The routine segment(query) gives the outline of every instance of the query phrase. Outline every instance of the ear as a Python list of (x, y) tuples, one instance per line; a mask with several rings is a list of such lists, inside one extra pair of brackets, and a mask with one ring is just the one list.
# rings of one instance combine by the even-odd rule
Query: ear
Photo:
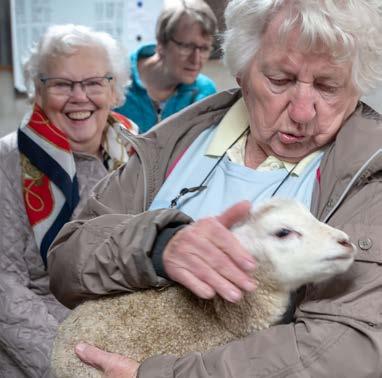
[(271, 203), (267, 202), (265, 203), (260, 205), (253, 210), (252, 213), (253, 218), (258, 220), (259, 219), (267, 214), (276, 208), (276, 206), (272, 201)]
[(241, 89), (241, 91), (243, 95), (244, 99), (245, 99), (248, 92), (248, 82), (247, 77), (245, 74), (241, 74), (238, 76), (236, 76), (236, 81)]
[(160, 56), (158, 57), (163, 58), (165, 54), (164, 52), (165, 48), (165, 45), (161, 42), (157, 42), (156, 51), (156, 53)]
[(42, 89), (40, 85), (35, 83), (35, 103), (37, 103), (42, 109)]
[(112, 110), (117, 107), (117, 96), (115, 87), (114, 84), (111, 88), (110, 101), (110, 110)]

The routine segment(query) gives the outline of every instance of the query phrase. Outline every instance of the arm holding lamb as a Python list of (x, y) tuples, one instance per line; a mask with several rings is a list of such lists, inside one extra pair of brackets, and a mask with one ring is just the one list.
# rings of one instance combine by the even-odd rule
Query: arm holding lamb
[[(161, 286), (168, 284), (166, 280), (156, 275), (151, 263), (151, 252), (157, 236), (161, 230), (173, 224), (189, 224), (193, 219), (178, 211), (174, 210), (160, 210), (152, 212), (143, 212), (130, 204), (139, 203), (144, 200), (133, 196), (141, 196), (140, 191), (136, 190), (137, 183), (142, 179), (141, 175), (123, 174), (130, 164), (134, 164), (134, 159), (130, 159), (129, 163), (102, 180), (97, 185), (80, 214), (78, 219), (67, 223), (61, 230), (50, 248), (48, 258), (48, 269), (50, 277), (50, 288), (58, 300), (69, 308), (73, 308), (84, 300), (102, 295), (118, 292), (130, 292), (137, 289)], [(104, 269), (98, 269), (100, 263)], [(129, 250), (124, 246), (131, 245)]]
[[(138, 289), (163, 286), (169, 283), (156, 274), (151, 261), (152, 250), (157, 238), (161, 231), (173, 225), (187, 225), (193, 221), (190, 217), (175, 209), (167, 209), (144, 212), (134, 204), (143, 202), (142, 193), (136, 189), (138, 182), (143, 180), (141, 170), (137, 177), (126, 172), (134, 172), (130, 165), (137, 163), (137, 159), (130, 159), (127, 165), (114, 172), (99, 183), (79, 216), (77, 220), (68, 223), (63, 227), (50, 248), (48, 258), (48, 268), (51, 279), (50, 288), (59, 301), (69, 308), (73, 308), (84, 300), (102, 295), (120, 292), (130, 292)], [(245, 274), (249, 264), (253, 264), (251, 256), (239, 247), (240, 260), (238, 269), (242, 269), (242, 274), (232, 279), (238, 289), (247, 286), (248, 278)], [(235, 221), (246, 216), (248, 212), (248, 203), (238, 213), (228, 217), (226, 221), (231, 225)], [(215, 224), (211, 233), (218, 240), (222, 234), (231, 239), (231, 233), (220, 226)], [(220, 294), (229, 297), (231, 290), (227, 290), (223, 293), (220, 289)], [(103, 265), (103, 269), (99, 269), (99, 265)], [(210, 296), (207, 292), (203, 297)]]

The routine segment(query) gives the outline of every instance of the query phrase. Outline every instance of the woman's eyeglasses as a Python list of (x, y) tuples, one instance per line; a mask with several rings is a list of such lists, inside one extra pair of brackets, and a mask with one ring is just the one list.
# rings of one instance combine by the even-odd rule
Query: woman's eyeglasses
[(61, 78), (57, 78), (41, 77), (40, 80), (44, 85), (49, 94), (64, 96), (68, 96), (72, 95), (74, 88), (76, 84), (80, 85), (81, 89), (89, 96), (94, 96), (104, 94), (110, 82), (114, 78), (111, 76), (104, 76), (100, 77), (93, 77), (89, 78), (79, 81), (75, 81), (67, 79)]
[(212, 45), (207, 45), (199, 46), (193, 43), (186, 43), (180, 42), (172, 38), (170, 38), (170, 42), (171, 41), (177, 46), (179, 53), (185, 57), (187, 57), (194, 53), (197, 50), (199, 50), (200, 57), (206, 59), (204, 58), (209, 58), (212, 49)]

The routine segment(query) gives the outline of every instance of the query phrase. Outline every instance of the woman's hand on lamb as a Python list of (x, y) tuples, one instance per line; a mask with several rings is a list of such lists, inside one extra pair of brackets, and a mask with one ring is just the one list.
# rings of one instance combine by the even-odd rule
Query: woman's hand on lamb
[(76, 346), (75, 351), (79, 358), (85, 363), (99, 370), (103, 373), (103, 377), (108, 378), (136, 378), (137, 376), (138, 369), (140, 365), (137, 361), (122, 355), (114, 353), (110, 353), (88, 344), (82, 343)]
[(255, 267), (255, 260), (242, 246), (230, 230), (234, 224), (248, 216), (252, 204), (247, 201), (242, 201), (228, 209), (219, 216), (201, 219), (177, 232), (173, 238), (168, 242), (163, 254), (163, 264), (168, 277), (186, 287), (199, 297), (208, 299), (217, 294), (231, 302), (237, 302), (242, 297), (242, 291), (253, 291), (256, 286), (249, 274)]

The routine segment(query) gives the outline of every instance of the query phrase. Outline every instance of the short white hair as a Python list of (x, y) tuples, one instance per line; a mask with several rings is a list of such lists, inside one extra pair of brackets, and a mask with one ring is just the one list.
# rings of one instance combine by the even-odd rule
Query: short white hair
[(352, 76), (353, 84), (361, 94), (365, 94), (377, 86), (382, 79), (382, 0), (231, 0), (225, 11), (226, 27), (225, 38), (223, 46), (225, 63), (234, 77), (240, 77), (244, 74), (261, 46), (261, 38), (268, 25), (281, 10), (288, 10), (279, 30), (281, 41), (297, 24), (301, 31), (299, 43), (308, 51), (313, 50), (322, 43), (336, 61), (352, 61)]
[(125, 99), (125, 89), (129, 79), (129, 74), (128, 63), (126, 58), (127, 54), (124, 48), (109, 34), (105, 32), (96, 31), (86, 26), (69, 24), (63, 25), (54, 25), (48, 28), (39, 41), (32, 49), (29, 57), (24, 64), (24, 75), (28, 96), (33, 101), (35, 97), (36, 87), (39, 83), (39, 76), (48, 58), (53, 57), (67, 56), (72, 54), (82, 47), (97, 47), (103, 49), (105, 52), (109, 66), (109, 70), (108, 74), (112, 74), (116, 96), (116, 106), (123, 104)]
[(217, 20), (215, 14), (207, 3), (202, 0), (166, 0), (158, 17), (156, 25), (156, 38), (159, 43), (166, 44), (168, 43), (176, 32), (178, 26), (183, 16), (187, 16), (193, 21), (199, 22), (203, 35), (214, 37), (217, 30)]

